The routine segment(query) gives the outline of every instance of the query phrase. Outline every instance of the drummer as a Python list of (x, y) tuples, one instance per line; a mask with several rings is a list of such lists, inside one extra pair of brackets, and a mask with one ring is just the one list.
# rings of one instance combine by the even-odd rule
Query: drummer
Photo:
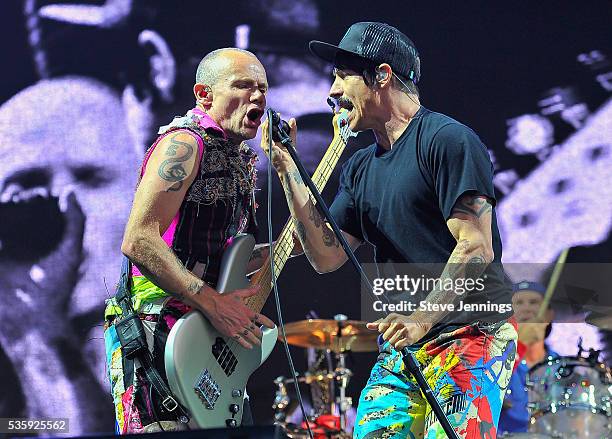
[(513, 286), (514, 293), (512, 299), (513, 308), (518, 325), (517, 361), (506, 394), (503, 404), (498, 428), (498, 432), (528, 432), (529, 415), (527, 407), (528, 401), (528, 396), (526, 388), (526, 379), (528, 371), (531, 367), (549, 357), (558, 357), (557, 353), (550, 349), (545, 342), (552, 329), (553, 312), (549, 307), (541, 319), (536, 318), (543, 300), (546, 288), (537, 282), (521, 281)]

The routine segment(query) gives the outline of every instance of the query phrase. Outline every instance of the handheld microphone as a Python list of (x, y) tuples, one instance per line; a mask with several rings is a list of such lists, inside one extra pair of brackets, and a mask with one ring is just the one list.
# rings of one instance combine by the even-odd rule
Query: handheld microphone
[(281, 119), (277, 112), (269, 108), (269, 110), (272, 116), (272, 121), (271, 119), (272, 127), (272, 137), (275, 142), (281, 142), (289, 136), (290, 128), (289, 124), (284, 120)]

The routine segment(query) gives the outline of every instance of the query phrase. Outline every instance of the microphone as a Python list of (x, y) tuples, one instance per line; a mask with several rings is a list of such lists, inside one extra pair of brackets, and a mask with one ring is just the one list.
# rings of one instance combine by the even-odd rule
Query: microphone
[(330, 97), (328, 97), (327, 99), (327, 103), (331, 108), (333, 113), (334, 112), (335, 114), (336, 108), (336, 101)]
[(281, 142), (289, 136), (290, 128), (289, 124), (284, 120), (281, 119), (277, 112), (269, 108), (272, 116), (272, 137), (275, 142)]

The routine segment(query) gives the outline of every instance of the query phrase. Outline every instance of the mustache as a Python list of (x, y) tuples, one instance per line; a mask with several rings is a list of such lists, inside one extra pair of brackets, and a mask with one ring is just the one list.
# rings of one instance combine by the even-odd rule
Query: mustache
[(337, 99), (337, 104), (342, 108), (344, 108), (350, 111), (350, 109), (351, 111), (354, 107), (353, 103), (347, 98), (345, 97), (341, 97)]

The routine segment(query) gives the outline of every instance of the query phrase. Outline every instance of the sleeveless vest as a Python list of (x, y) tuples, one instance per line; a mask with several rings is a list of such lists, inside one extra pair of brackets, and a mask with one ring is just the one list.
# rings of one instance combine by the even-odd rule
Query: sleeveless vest
[(204, 280), (212, 284), (216, 283), (223, 251), (230, 239), (240, 233), (256, 233), (256, 228), (254, 190), (256, 186), (256, 168), (257, 156), (244, 141), (238, 145), (229, 140), (223, 139), (215, 130), (207, 130), (199, 125), (199, 116), (190, 111), (183, 117), (177, 117), (168, 125), (161, 128), (158, 134), (163, 134), (179, 129), (187, 129), (203, 140), (204, 147), (198, 174), (187, 191), (179, 211), (179, 220), (172, 244), (172, 249), (188, 270), (193, 270), (197, 263), (206, 265)]

